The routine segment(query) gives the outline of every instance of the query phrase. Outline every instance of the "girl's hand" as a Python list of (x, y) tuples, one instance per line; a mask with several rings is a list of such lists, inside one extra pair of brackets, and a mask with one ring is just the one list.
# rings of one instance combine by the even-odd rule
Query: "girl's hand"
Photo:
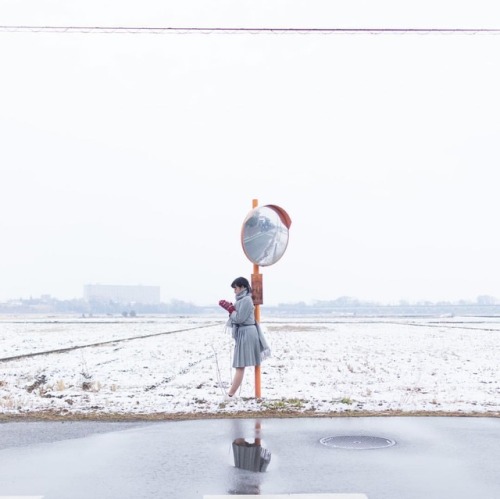
[(219, 302), (219, 306), (220, 306), (229, 312), (229, 314), (236, 310), (233, 304), (232, 303), (225, 300), (220, 300)]

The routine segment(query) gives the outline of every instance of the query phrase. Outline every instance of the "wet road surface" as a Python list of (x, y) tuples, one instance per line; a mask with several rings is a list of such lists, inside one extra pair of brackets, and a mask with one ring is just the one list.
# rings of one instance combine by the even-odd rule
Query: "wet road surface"
[(0, 496), (42, 496), (46, 499), (150, 499), (157, 498), (202, 499), (204, 495), (340, 493), (364, 493), (370, 499), (499, 499), (500, 492), (500, 418), (402, 417), (267, 419), (236, 419), (141, 423), (55, 422), (0, 423)]

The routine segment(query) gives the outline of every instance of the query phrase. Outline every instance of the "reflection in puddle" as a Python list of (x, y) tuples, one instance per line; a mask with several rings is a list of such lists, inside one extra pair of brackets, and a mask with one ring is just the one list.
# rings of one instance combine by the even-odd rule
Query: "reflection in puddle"
[(230, 480), (231, 486), (228, 492), (231, 495), (260, 495), (262, 485), (267, 476), (266, 470), (267, 470), (271, 460), (271, 453), (268, 449), (263, 447), (262, 432), (261, 424), (260, 420), (256, 420), (250, 433), (247, 424), (243, 424), (241, 420), (235, 420), (231, 440), (231, 445), (234, 464), (234, 468), (231, 467)]
[(250, 443), (242, 438), (238, 438), (233, 441), (232, 445), (235, 467), (256, 472), (265, 472), (271, 460), (271, 452), (260, 445), (260, 439), (256, 438), (254, 443)]

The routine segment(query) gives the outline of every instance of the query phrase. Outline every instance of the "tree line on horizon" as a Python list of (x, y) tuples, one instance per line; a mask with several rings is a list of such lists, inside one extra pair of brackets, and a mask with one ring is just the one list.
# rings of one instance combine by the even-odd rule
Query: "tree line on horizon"
[[(266, 311), (277, 313), (327, 313), (378, 314), (382, 313), (407, 314), (451, 314), (455, 313), (483, 315), (488, 314), (500, 314), (500, 301), (494, 297), (487, 295), (479, 295), (475, 301), (460, 300), (455, 302), (441, 301), (437, 302), (421, 301), (413, 303), (402, 300), (395, 304), (385, 304), (376, 302), (360, 300), (352, 297), (344, 296), (331, 300), (316, 300), (309, 304), (305, 302), (280, 303), (276, 306), (265, 305)], [(134, 317), (138, 314), (189, 314), (214, 313), (220, 312), (219, 306), (200, 306), (190, 302), (174, 299), (167, 303), (150, 304), (132, 303), (122, 303), (110, 300), (106, 301), (87, 301), (83, 299), (60, 300), (47, 295), (37, 298), (11, 300), (0, 304), (0, 313), (77, 313), (83, 315), (103, 314), (108, 315), (121, 315), (127, 317)]]

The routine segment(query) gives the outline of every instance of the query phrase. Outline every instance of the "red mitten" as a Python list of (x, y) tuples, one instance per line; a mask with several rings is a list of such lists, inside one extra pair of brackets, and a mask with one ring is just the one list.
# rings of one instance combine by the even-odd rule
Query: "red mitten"
[(219, 302), (219, 306), (220, 306), (229, 312), (229, 314), (236, 310), (233, 304), (232, 303), (225, 300), (220, 300)]

